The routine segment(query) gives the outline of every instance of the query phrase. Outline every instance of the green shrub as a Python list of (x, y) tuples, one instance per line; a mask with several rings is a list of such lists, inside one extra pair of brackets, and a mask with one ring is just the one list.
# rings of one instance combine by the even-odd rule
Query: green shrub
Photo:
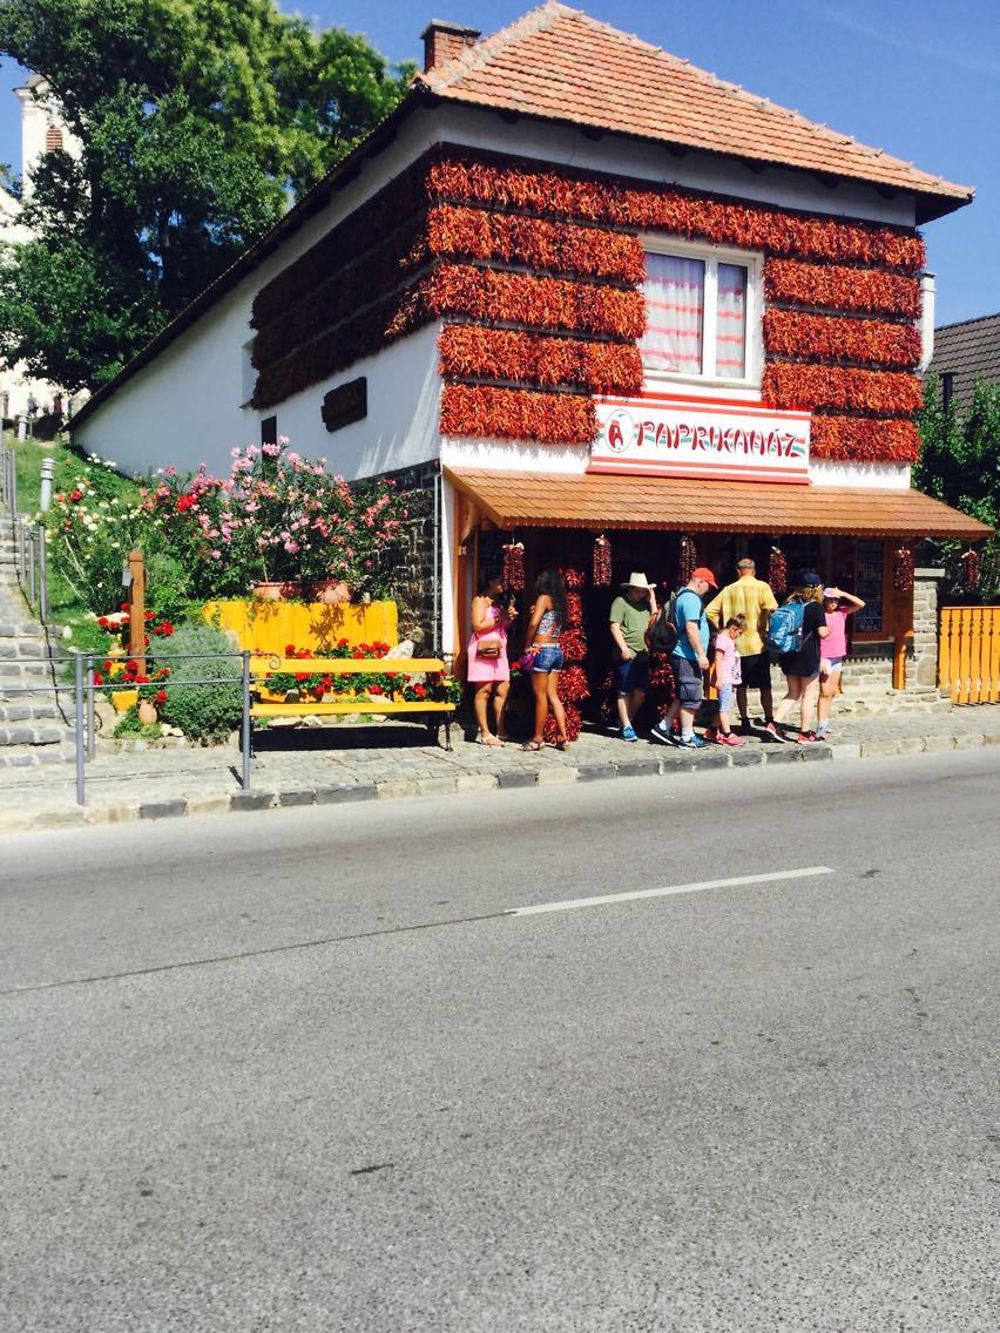
[[(233, 653), (231, 642), (223, 632), (209, 625), (184, 624), (177, 627), (166, 651), (157, 655), (157, 664), (171, 668), (166, 701), (161, 710), (162, 719), (183, 731), (188, 738), (207, 744), (223, 740), (240, 725), (242, 705), (241, 675), (243, 670), (237, 656), (213, 659), (175, 660), (174, 654)], [(212, 681), (205, 685), (184, 684), (185, 681)]]

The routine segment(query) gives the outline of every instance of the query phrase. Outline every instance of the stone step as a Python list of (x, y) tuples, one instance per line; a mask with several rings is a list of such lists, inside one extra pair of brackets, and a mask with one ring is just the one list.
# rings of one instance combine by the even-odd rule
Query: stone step
[(52, 665), (43, 661), (0, 659), (0, 691), (7, 684), (52, 682)]
[(13, 723), (0, 726), (0, 751), (13, 747), (46, 747), (72, 744), (74, 733), (67, 727), (53, 723), (41, 723), (37, 725), (26, 723)]
[(29, 767), (45, 764), (74, 764), (76, 755), (74, 748), (16, 746), (7, 748), (0, 748), (0, 767)]
[(46, 699), (39, 695), (27, 695), (22, 699), (5, 699), (0, 694), (0, 727), (11, 724), (20, 723), (31, 725), (40, 722), (52, 722), (60, 725), (71, 724), (75, 716), (75, 705), (65, 702), (58, 704), (50, 697)]

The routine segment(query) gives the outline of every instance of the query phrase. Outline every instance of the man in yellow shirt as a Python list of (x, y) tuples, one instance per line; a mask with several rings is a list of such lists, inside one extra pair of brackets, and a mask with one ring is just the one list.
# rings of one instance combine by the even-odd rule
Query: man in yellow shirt
[(737, 687), (737, 701), (741, 719), (741, 730), (744, 735), (750, 732), (747, 693), (748, 688), (759, 689), (766, 727), (773, 723), (773, 704), (770, 673), (770, 663), (765, 641), (770, 614), (778, 605), (769, 584), (757, 579), (755, 564), (750, 558), (743, 558), (737, 564), (739, 579), (723, 588), (706, 608), (707, 619), (717, 630), (726, 625), (732, 617), (744, 615), (746, 627), (735, 644), (741, 660), (742, 684)]

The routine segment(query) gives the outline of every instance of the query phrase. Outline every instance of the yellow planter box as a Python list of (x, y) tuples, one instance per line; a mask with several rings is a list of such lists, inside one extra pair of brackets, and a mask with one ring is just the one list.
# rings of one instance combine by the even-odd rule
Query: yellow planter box
[(139, 692), (135, 689), (116, 689), (111, 694), (112, 703), (115, 709), (119, 713), (127, 712), (130, 708), (138, 703)]
[(393, 600), (359, 604), (294, 603), (253, 600), (227, 600), (206, 603), (203, 609), (204, 620), (236, 634), (241, 649), (284, 657), (287, 645), (314, 651), (336, 645), (339, 640), (347, 639), (352, 648), (362, 643), (382, 642), (394, 647), (398, 640), (397, 607)]

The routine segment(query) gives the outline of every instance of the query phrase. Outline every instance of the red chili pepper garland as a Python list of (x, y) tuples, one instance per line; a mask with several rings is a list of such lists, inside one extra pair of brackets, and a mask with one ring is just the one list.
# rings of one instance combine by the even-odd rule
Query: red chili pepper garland
[(601, 534), (595, 539), (593, 551), (593, 572), (592, 583), (595, 588), (605, 588), (611, 586), (612, 566), (611, 543), (605, 535)]
[(786, 592), (788, 584), (787, 567), (787, 560), (784, 554), (778, 546), (772, 546), (769, 559), (768, 578), (768, 583), (776, 597), (780, 597)]
[(696, 545), (692, 538), (684, 534), (680, 539), (679, 564), (679, 582), (683, 585), (689, 581), (698, 562)]
[(919, 457), (920, 441), (916, 425), (910, 420), (860, 417), (824, 413), (812, 416), (810, 452), (812, 458), (851, 461), (912, 463)]
[[(567, 603), (567, 623), (559, 640), (565, 656), (565, 665), (559, 676), (558, 693), (565, 709), (567, 736), (573, 742), (579, 737), (581, 726), (581, 713), (578, 705), (589, 697), (590, 692), (585, 667), (587, 652), (587, 642), (583, 623), (581, 590), (584, 585), (584, 577), (581, 571), (569, 567), (562, 572), (568, 592)], [(554, 743), (559, 739), (555, 720), (550, 713), (547, 719), (544, 735), (546, 741)]]
[(520, 542), (513, 541), (503, 546), (503, 581), (506, 588), (512, 591), (523, 591), (525, 584), (524, 561), (524, 545)]
[(920, 382), (915, 375), (890, 370), (874, 370), (785, 362), (771, 362), (765, 367), (762, 380), (761, 397), (766, 406), (796, 410), (821, 408), (842, 409), (912, 416), (922, 405), (922, 392)]
[(896, 591), (905, 592), (912, 590), (914, 583), (914, 554), (912, 549), (906, 546), (899, 546), (894, 553), (893, 564), (893, 587)]
[(914, 368), (919, 364), (921, 353), (921, 336), (916, 326), (870, 319), (841, 317), (826, 314), (820, 315), (785, 309), (771, 309), (765, 313), (763, 323), (764, 347), (771, 356), (839, 362), (844, 360), (893, 368)]
[(963, 569), (962, 581), (965, 592), (972, 593), (978, 590), (981, 572), (981, 561), (979, 552), (970, 547), (961, 557)]

